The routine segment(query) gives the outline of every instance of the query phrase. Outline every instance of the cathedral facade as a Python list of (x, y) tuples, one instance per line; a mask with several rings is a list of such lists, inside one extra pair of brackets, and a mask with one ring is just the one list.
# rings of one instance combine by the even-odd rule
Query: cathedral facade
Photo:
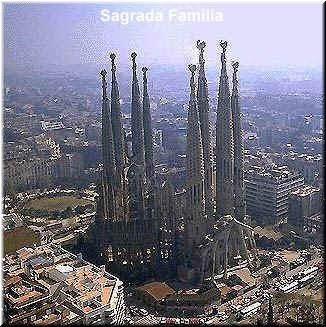
[[(102, 138), (103, 166), (101, 180), (98, 187), (99, 197), (96, 221), (88, 230), (86, 241), (89, 258), (105, 265), (124, 279), (142, 281), (152, 277), (177, 277), (181, 280), (201, 284), (207, 279), (214, 280), (214, 276), (220, 274), (226, 277), (228, 269), (244, 263), (251, 267), (251, 261), (256, 252), (252, 229), (244, 223), (245, 213), (243, 170), (243, 146), (237, 75), (239, 63), (233, 63), (233, 86), (231, 95), (226, 66), (226, 56), (227, 42), (221, 42), (221, 71), (219, 83), (216, 128), (216, 149), (215, 153), (216, 173), (215, 198), (213, 187), (213, 152), (209, 114), (208, 86), (205, 74), (205, 61), (204, 56), (205, 42), (198, 41), (199, 61), (198, 65), (189, 65), (190, 77), (190, 93), (188, 110), (185, 209), (182, 213), (182, 217), (178, 217), (176, 194), (172, 184), (167, 180), (163, 182), (157, 178), (155, 171), (150, 104), (146, 67), (142, 67), (142, 96), (139, 88), (136, 59), (136, 53), (131, 53), (132, 71), (131, 132), (132, 152), (128, 155), (125, 132), (121, 120), (120, 99), (118, 83), (116, 75), (115, 54), (111, 54), (111, 93), (108, 97), (107, 71), (101, 70), (102, 86)], [(178, 228), (180, 219), (183, 223), (182, 228)]]
[(111, 94), (109, 99), (108, 95), (107, 74), (106, 70), (101, 70), (102, 84), (102, 142), (103, 164), (101, 180), (98, 187), (99, 197), (96, 221), (88, 230), (86, 244), (87, 251), (86, 255), (100, 264), (105, 264), (110, 271), (116, 272), (125, 279), (136, 280), (145, 280), (152, 276), (172, 274), (176, 266), (176, 253), (175, 246), (176, 234), (174, 189), (168, 181), (160, 182), (156, 179), (154, 167), (152, 129), (151, 123), (150, 101), (147, 83), (147, 67), (142, 68), (143, 93), (141, 97), (137, 72), (136, 53), (131, 53), (132, 66), (131, 137), (132, 148), (131, 155), (128, 155), (125, 133), (121, 119), (119, 88), (116, 73), (115, 54), (110, 54), (111, 64)]

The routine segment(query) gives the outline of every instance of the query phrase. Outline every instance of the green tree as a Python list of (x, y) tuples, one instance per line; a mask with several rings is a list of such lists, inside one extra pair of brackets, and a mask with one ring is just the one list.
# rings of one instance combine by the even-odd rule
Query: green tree
[(70, 206), (68, 206), (65, 211), (64, 214), (65, 212), (65, 217), (67, 218), (72, 217), (74, 213), (72, 207)]

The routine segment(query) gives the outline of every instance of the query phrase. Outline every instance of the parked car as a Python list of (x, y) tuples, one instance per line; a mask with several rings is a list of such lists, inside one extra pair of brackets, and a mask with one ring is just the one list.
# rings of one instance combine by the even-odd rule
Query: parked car
[(130, 318), (126, 318), (124, 321), (124, 323), (128, 325), (132, 325), (134, 323), (132, 319)]
[(147, 316), (148, 315), (148, 311), (142, 308), (140, 310), (139, 308), (139, 313), (144, 316)]
[(174, 320), (174, 318), (167, 318), (166, 320), (166, 324), (170, 324), (170, 325), (175, 323)]
[(164, 317), (163, 316), (160, 320), (160, 324), (166, 324), (166, 318)]

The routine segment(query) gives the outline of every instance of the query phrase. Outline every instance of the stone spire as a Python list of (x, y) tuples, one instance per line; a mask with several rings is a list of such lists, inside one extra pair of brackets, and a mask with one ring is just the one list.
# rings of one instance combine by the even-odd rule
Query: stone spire
[(101, 222), (105, 220), (107, 216), (107, 205), (108, 201), (107, 192), (107, 183), (105, 183), (104, 173), (103, 169), (100, 173), (100, 179), (97, 185), (97, 192), (99, 195), (97, 200), (96, 209), (96, 220), (97, 222)]
[(150, 107), (150, 102), (148, 93), (147, 80), (147, 75), (148, 68), (144, 67), (142, 68), (143, 76), (143, 119), (144, 133), (145, 155), (146, 175), (148, 180), (151, 180), (154, 174), (154, 165), (153, 150), (152, 127)]
[(125, 175), (126, 159), (124, 137), (124, 131), (121, 119), (120, 97), (118, 84), (116, 76), (116, 68), (115, 61), (116, 55), (113, 53), (110, 54), (111, 64), (111, 71), (112, 75), (111, 82), (111, 115), (113, 136), (116, 167), (116, 199), (116, 213), (117, 219), (121, 219), (127, 216), (127, 208), (126, 204), (127, 200), (127, 186), (125, 182)]
[(132, 143), (132, 153), (131, 164), (128, 169), (127, 175), (129, 186), (129, 207), (130, 219), (145, 219), (145, 199), (144, 195), (145, 189), (145, 163), (144, 140), (143, 119), (142, 110), (139, 87), (136, 68), (137, 68), (135, 60), (137, 55), (134, 51), (131, 55), (133, 65), (132, 94), (131, 121)]
[(115, 215), (114, 196), (114, 187), (116, 170), (114, 153), (113, 136), (112, 131), (111, 116), (109, 102), (107, 96), (107, 91), (106, 70), (102, 70), (100, 74), (101, 74), (102, 78), (102, 143), (103, 165), (103, 173), (104, 187), (103, 194), (105, 198), (104, 201), (105, 214), (106, 218), (113, 219)]
[(212, 157), (211, 134), (211, 129), (209, 117), (209, 102), (207, 80), (205, 74), (205, 70), (204, 49), (207, 44), (203, 41), (197, 40), (197, 47), (200, 51), (199, 56), (199, 68), (198, 79), (197, 96), (198, 108), (201, 131), (203, 150), (204, 172), (204, 180), (205, 202), (205, 213), (210, 217), (212, 217), (214, 208), (213, 207), (213, 197), (212, 174)]
[(112, 78), (111, 83), (111, 111), (112, 127), (114, 143), (115, 159), (116, 163), (117, 175), (117, 186), (120, 187), (123, 181), (123, 171), (125, 167), (125, 152), (124, 143), (123, 128), (121, 118), (120, 97), (118, 84), (116, 76), (116, 66), (114, 61), (117, 56), (113, 53), (110, 54)]
[(186, 229), (187, 248), (190, 253), (192, 250), (192, 245), (198, 245), (202, 240), (202, 236), (206, 231), (206, 227), (203, 223), (204, 211), (204, 185), (203, 181), (204, 177), (203, 156), (201, 133), (197, 106), (195, 86), (195, 79), (196, 65), (189, 65), (189, 69), (191, 73), (190, 86), (190, 96), (188, 113), (187, 134), (187, 153), (186, 166), (186, 182), (187, 188), (186, 203), (189, 214), (187, 217), (188, 220), (185, 227)]
[(230, 93), (227, 73), (226, 68), (226, 59), (225, 54), (227, 45), (226, 41), (220, 43), (222, 48), (221, 61), (222, 66), (221, 69), (221, 73), (219, 85), (217, 110), (216, 131), (216, 212), (217, 218), (226, 215), (234, 215), (234, 190), (233, 186), (234, 164), (234, 151), (233, 134), (232, 113), (230, 103)]
[(131, 116), (131, 121), (132, 143), (132, 161), (144, 168), (145, 164), (144, 143), (144, 139), (143, 118), (140, 95), (139, 85), (137, 77), (137, 67), (135, 59), (137, 55), (134, 51), (131, 55), (133, 65), (132, 68), (133, 72), (132, 85), (132, 93)]
[(231, 99), (231, 104), (233, 120), (234, 151), (234, 192), (235, 218), (239, 220), (239, 221), (243, 221), (245, 216), (245, 196), (244, 185), (243, 158), (244, 154), (243, 153), (244, 150), (242, 133), (241, 120), (239, 100), (238, 87), (238, 82), (237, 75), (239, 63), (237, 62), (232, 63), (233, 69), (233, 87)]

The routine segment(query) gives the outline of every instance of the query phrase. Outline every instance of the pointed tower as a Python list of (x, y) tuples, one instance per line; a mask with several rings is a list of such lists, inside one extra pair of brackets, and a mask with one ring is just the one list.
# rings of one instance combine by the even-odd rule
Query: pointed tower
[(242, 133), (241, 120), (239, 100), (238, 87), (238, 82), (237, 75), (239, 64), (237, 61), (232, 64), (233, 68), (233, 87), (231, 99), (231, 104), (233, 120), (234, 149), (234, 195), (235, 217), (238, 221), (243, 221), (245, 216), (245, 196), (244, 181), (243, 162), (244, 150)]
[(111, 112), (112, 128), (114, 144), (114, 148), (116, 168), (116, 199), (116, 211), (117, 219), (124, 219), (127, 214), (127, 186), (125, 180), (124, 172), (126, 165), (126, 159), (124, 139), (124, 131), (121, 119), (120, 96), (119, 92), (119, 88), (116, 75), (116, 68), (115, 61), (116, 55), (113, 53), (110, 54), (111, 64), (111, 71), (112, 75), (111, 80)]
[(195, 88), (195, 77), (196, 65), (189, 65), (189, 69), (191, 73), (190, 86), (190, 96), (188, 113), (187, 136), (187, 142), (186, 177), (186, 203), (188, 214), (185, 228), (186, 234), (186, 248), (189, 252), (188, 257), (192, 257), (193, 251), (202, 240), (203, 235), (206, 231), (206, 225), (204, 222), (204, 212), (205, 208), (204, 195), (204, 177), (203, 154), (201, 132), (198, 113)]
[(111, 120), (111, 116), (109, 102), (107, 96), (107, 91), (106, 70), (101, 70), (102, 82), (102, 142), (103, 164), (103, 186), (104, 206), (104, 210), (106, 219), (115, 219), (114, 191), (114, 187), (116, 170), (115, 163), (114, 150), (112, 129)]
[(226, 68), (226, 58), (225, 54), (227, 46), (227, 41), (221, 42), (222, 51), (221, 58), (221, 72), (218, 95), (216, 130), (216, 217), (217, 219), (225, 215), (234, 215), (234, 190), (233, 186), (234, 164), (234, 152), (233, 133), (232, 114), (230, 102), (230, 93), (227, 73)]
[(145, 163), (147, 183), (147, 195), (148, 193), (146, 204), (147, 209), (146, 210), (147, 214), (146, 214), (149, 219), (153, 218), (155, 213), (154, 211), (155, 203), (155, 198), (154, 191), (155, 193), (154, 168), (153, 143), (152, 126), (150, 107), (150, 101), (148, 92), (147, 79), (147, 74), (148, 68), (143, 66), (142, 70), (143, 74), (143, 118), (144, 134), (145, 156)]
[(148, 68), (144, 67), (142, 68), (143, 76), (143, 118), (144, 134), (145, 154), (146, 176), (148, 180), (151, 180), (154, 175), (154, 167), (153, 150), (152, 127), (150, 107), (150, 102), (148, 93), (147, 80), (147, 75)]
[(204, 66), (205, 62), (204, 57), (204, 49), (207, 44), (203, 41), (197, 40), (197, 47), (200, 51), (199, 56), (199, 67), (198, 80), (197, 95), (198, 109), (201, 131), (203, 150), (204, 172), (204, 182), (205, 204), (205, 212), (208, 217), (211, 218), (214, 210), (213, 203), (212, 166), (212, 157), (211, 134), (211, 129), (209, 117), (209, 102), (207, 80), (205, 74), (205, 70)]
[(128, 169), (127, 176), (129, 183), (129, 210), (131, 219), (145, 219), (145, 198), (144, 194), (145, 190), (145, 163), (144, 140), (143, 119), (139, 87), (137, 76), (136, 65), (135, 59), (137, 54), (132, 52), (131, 56), (133, 65), (132, 68), (133, 72), (132, 87), (132, 96), (131, 119), (132, 145), (132, 153), (131, 164)]
[(133, 72), (132, 85), (132, 93), (131, 116), (131, 120), (132, 142), (132, 161), (138, 165), (144, 168), (145, 164), (144, 140), (143, 117), (141, 103), (139, 85), (137, 75), (137, 67), (135, 59), (137, 55), (134, 51), (131, 55), (133, 65), (132, 68)]
[(117, 183), (119, 187), (122, 183), (123, 175), (123, 171), (125, 167), (125, 152), (124, 141), (123, 128), (121, 118), (120, 97), (118, 84), (116, 76), (116, 67), (115, 62), (116, 55), (113, 53), (110, 54), (111, 64), (111, 70), (112, 74), (111, 85), (111, 111), (112, 127), (114, 143), (115, 158), (117, 173)]

